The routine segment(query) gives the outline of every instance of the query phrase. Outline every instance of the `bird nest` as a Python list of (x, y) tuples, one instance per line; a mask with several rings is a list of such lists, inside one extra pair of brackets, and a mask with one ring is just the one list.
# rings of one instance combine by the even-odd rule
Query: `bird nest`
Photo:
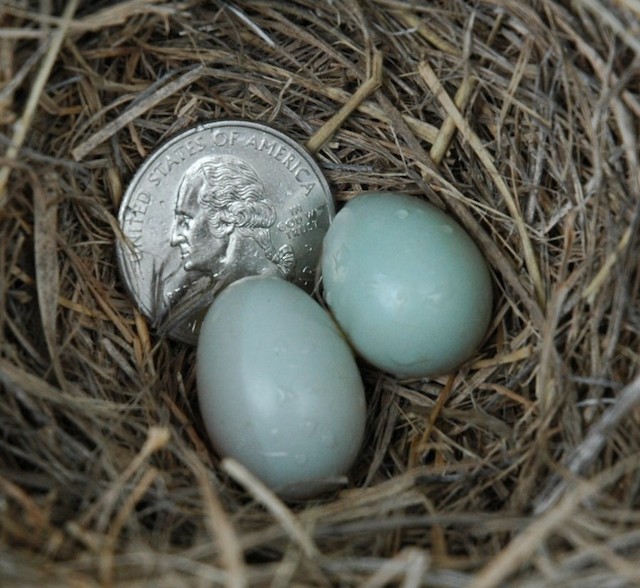
[[(640, 307), (639, 236), (640, 6), (636, 0), (559, 2), (362, 0), (158, 1), (5, 0), (0, 8), (0, 323), (0, 440), (0, 575), (2, 586), (387, 586), (625, 586), (640, 582)], [(365, 443), (344, 487), (318, 499), (285, 503), (210, 448), (195, 401), (194, 348), (160, 335), (136, 309), (118, 272), (114, 250), (121, 233), (116, 215), (128, 182), (155, 146), (199, 122), (237, 118), (270, 124), (310, 150), (326, 175), (337, 206), (361, 191), (380, 190), (413, 194), (449, 211), (479, 244), (492, 269), (496, 290), (494, 316), (484, 345), (468, 363), (440, 378), (403, 381), (361, 364), (369, 408)]]

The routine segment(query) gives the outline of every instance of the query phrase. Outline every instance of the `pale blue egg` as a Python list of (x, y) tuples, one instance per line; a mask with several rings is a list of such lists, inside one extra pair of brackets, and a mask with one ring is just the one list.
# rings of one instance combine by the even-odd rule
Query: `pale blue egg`
[(325, 237), (321, 262), (323, 285), (327, 304), (352, 345), (362, 357), (378, 368), (401, 377), (421, 377), (447, 373), (470, 357), (484, 338), (491, 318), (492, 306), (492, 281), (487, 263), (475, 243), (459, 224), (438, 208), (408, 195), (375, 192), (361, 195), (348, 202), (337, 214)]
[(228, 286), (211, 305), (202, 324), (197, 351), (197, 387), (202, 418), (214, 446), (221, 455), (238, 460), (269, 486), (286, 498), (308, 497), (333, 486), (338, 478), (346, 474), (357, 456), (363, 438), (366, 410), (363, 384), (352, 352), (330, 315), (305, 292), (288, 282), (277, 278), (246, 277)]

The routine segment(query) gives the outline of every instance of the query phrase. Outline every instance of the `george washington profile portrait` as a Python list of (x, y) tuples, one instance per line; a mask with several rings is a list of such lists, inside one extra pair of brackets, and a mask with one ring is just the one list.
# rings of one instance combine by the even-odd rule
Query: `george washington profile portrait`
[(228, 155), (216, 155), (201, 158), (188, 168), (178, 188), (170, 244), (180, 250), (183, 269), (188, 273), (205, 274), (222, 286), (246, 275), (271, 275), (288, 279), (292, 277), (296, 261), (291, 245), (284, 245), (277, 250), (272, 243), (270, 229), (276, 221), (276, 209), (266, 196), (264, 187), (254, 169), (244, 161)]

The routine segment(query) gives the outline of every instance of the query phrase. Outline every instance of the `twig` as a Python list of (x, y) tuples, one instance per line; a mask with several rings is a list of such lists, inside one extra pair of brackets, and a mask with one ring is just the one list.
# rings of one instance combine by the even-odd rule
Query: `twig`
[[(597, 52), (595, 48), (588, 43), (570, 26), (568, 16), (560, 13), (559, 17), (555, 19), (556, 23), (566, 34), (570, 36), (577, 49), (586, 57), (602, 82), (616, 87), (621, 79), (613, 72), (608, 70), (607, 65)], [(621, 99), (624, 101), (628, 108), (632, 110), (636, 117), (640, 117), (640, 103), (631, 91), (625, 89), (620, 92)], [(559, 11), (560, 9), (557, 5), (553, 4), (554, 9)]]
[(545, 291), (541, 273), (533, 249), (526, 225), (513, 196), (503, 178), (495, 166), (489, 153), (468, 123), (462, 116), (451, 98), (447, 94), (434, 71), (426, 61), (422, 61), (419, 66), (420, 73), (431, 90), (438, 99), (448, 115), (453, 118), (458, 129), (477, 155), (487, 170), (504, 199), (518, 230), (524, 251), (524, 260), (534, 286), (538, 302), (541, 306), (545, 307)]
[(114, 560), (117, 543), (118, 538), (127, 521), (131, 516), (131, 512), (144, 496), (159, 474), (158, 470), (151, 466), (142, 476), (116, 515), (103, 544), (100, 550), (99, 564), (101, 579), (105, 586), (111, 586), (113, 581), (114, 569)]
[[(640, 375), (621, 391), (616, 403), (603, 414), (597, 424), (593, 426), (585, 438), (574, 450), (567, 461), (567, 470), (573, 474), (578, 475), (582, 472), (596, 459), (612, 432), (626, 416), (630, 414), (640, 403)], [(555, 504), (570, 482), (566, 479), (560, 479), (555, 475), (539, 495), (534, 512), (538, 514), (544, 513)]]
[[(12, 79), (8, 81), (0, 91), (0, 109), (3, 101), (10, 99), (9, 98), (24, 81), (29, 74), (30, 70), (47, 50), (47, 43), (41, 43), (31, 56), (27, 59), (18, 72), (14, 75)], [(46, 36), (46, 32), (42, 31), (40, 36)], [(3, 36), (0, 31), (0, 40)]]
[(600, 269), (582, 293), (582, 297), (586, 299), (592, 306), (598, 292), (606, 281), (612, 269), (620, 257), (620, 254), (626, 250), (634, 233), (635, 226), (629, 225), (623, 234), (614, 250), (608, 255)]
[(34, 247), (36, 280), (38, 303), (44, 337), (54, 373), (61, 388), (65, 388), (66, 382), (59, 355), (59, 347), (57, 343), (57, 313), (59, 289), (59, 276), (57, 242), (57, 203), (55, 197), (59, 181), (56, 173), (52, 171), (45, 174), (44, 187), (35, 173), (30, 173), (33, 191), (34, 209)]
[(630, 468), (637, 469), (638, 465), (637, 457), (633, 457), (617, 462), (612, 468), (601, 473), (595, 479), (588, 481), (583, 481), (572, 486), (571, 492), (566, 494), (556, 506), (541, 516), (534, 519), (530, 525), (510, 542), (505, 549), (500, 552), (483, 567), (467, 588), (491, 588), (503, 585), (505, 579), (527, 561), (534, 552), (539, 549), (548, 536), (567, 522), (584, 501), (592, 497)]
[(423, 586), (424, 575), (430, 566), (430, 558), (427, 552), (414, 547), (406, 547), (391, 559), (387, 560), (363, 585), (363, 588), (382, 588), (391, 584), (396, 584), (392, 581), (403, 578), (403, 583), (400, 585), (404, 588)]
[[(455, 119), (449, 114), (441, 126), (438, 136), (431, 149), (430, 154), (434, 162), (439, 165), (446, 154), (448, 150), (456, 130), (456, 126)], [(477, 79), (472, 77), (467, 71), (461, 85), (456, 92), (454, 102), (458, 110), (462, 111), (466, 105), (474, 90), (477, 84)], [(472, 42), (471, 39), (474, 17), (472, 16), (470, 23), (467, 28), (465, 35), (465, 47), (462, 55), (465, 61), (468, 62)], [(504, 13), (500, 13), (498, 17), (495, 21), (486, 43), (490, 47), (494, 41), (502, 25), (505, 18)], [(484, 65), (486, 59), (480, 59), (480, 65)]]
[(109, 123), (89, 138), (73, 149), (72, 154), (76, 161), (80, 161), (88, 154), (100, 144), (108, 139), (128, 124), (169, 96), (179, 91), (183, 88), (194, 82), (206, 73), (207, 67), (199, 66), (188, 71), (180, 77), (157, 91), (146, 99), (136, 103), (116, 119)]
[(81, 524), (86, 524), (101, 507), (102, 511), (96, 523), (96, 527), (101, 530), (106, 529), (116, 504), (126, 484), (143, 466), (152, 454), (166, 446), (169, 442), (170, 438), (170, 433), (167, 428), (152, 426), (147, 430), (147, 439), (142, 447), (119, 477), (115, 480), (113, 484), (101, 497), (85, 514), (81, 520)]
[(424, 39), (443, 52), (453, 56), (458, 56), (461, 52), (456, 46), (443, 38), (434, 31), (422, 18), (418, 17), (415, 13), (408, 10), (401, 10), (394, 13), (403, 21), (406, 26), (417, 31)]
[[(60, 26), (53, 35), (49, 49), (45, 56), (34, 82), (21, 118), (15, 123), (12, 143), (7, 150), (6, 157), (11, 160), (16, 158), (25, 139), (45, 85), (49, 77), (78, 5), (79, 0), (69, 0), (63, 14)], [(11, 165), (6, 165), (0, 169), (0, 210), (5, 206), (7, 198), (6, 186), (11, 170)]]
[(602, 20), (607, 23), (614, 32), (638, 55), (640, 55), (640, 39), (637, 34), (626, 28), (622, 22), (607, 8), (601, 4), (598, 0), (579, 0), (580, 5), (581, 4), (594, 14), (595, 18)]
[(109, 6), (72, 23), (72, 31), (75, 32), (97, 31), (104, 28), (116, 26), (126, 22), (134, 16), (150, 13), (154, 13), (168, 15), (176, 12), (176, 8), (170, 4), (169, 6), (153, 6), (157, 4), (165, 3), (161, 0), (126, 0)]
[(229, 10), (233, 13), (252, 30), (271, 48), (275, 48), (276, 44), (267, 33), (254, 22), (244, 11), (230, 3), (224, 3), (225, 8)]
[[(434, 162), (439, 165), (446, 154), (448, 150), (456, 129), (456, 123), (454, 118), (450, 115), (448, 115), (441, 127), (436, 140), (432, 146), (430, 151), (430, 155)], [(461, 109), (465, 106), (475, 87), (477, 82), (474, 78), (465, 77), (454, 98), (454, 102), (457, 108)]]
[(336, 114), (335, 114), (309, 139), (306, 145), (307, 149), (312, 153), (316, 153), (337, 131), (344, 123), (347, 118), (353, 113), (367, 97), (379, 87), (382, 81), (382, 70), (383, 60), (381, 52), (376, 50), (373, 54), (371, 73), (367, 80), (366, 80)]
[(312, 539), (299, 522), (283, 502), (246, 468), (235, 460), (227, 458), (222, 461), (222, 469), (226, 472), (237, 482), (243, 486), (261, 503), (265, 506), (280, 523), (292, 540), (299, 545), (305, 555), (311, 559), (316, 559), (321, 555)]
[(242, 588), (248, 585), (248, 571), (244, 560), (243, 553), (237, 534), (212, 484), (207, 475), (206, 469), (197, 456), (189, 454), (188, 461), (197, 478), (207, 515), (207, 521), (210, 532), (217, 540), (220, 547), (222, 561), (228, 573), (227, 588)]

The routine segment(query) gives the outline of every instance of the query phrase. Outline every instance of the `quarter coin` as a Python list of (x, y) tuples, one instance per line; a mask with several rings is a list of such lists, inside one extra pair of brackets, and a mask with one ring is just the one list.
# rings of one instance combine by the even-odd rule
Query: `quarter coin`
[(122, 234), (116, 245), (118, 262), (126, 286), (140, 310), (160, 333), (190, 344), (196, 344), (202, 318), (217, 292), (235, 280), (248, 275), (276, 276), (287, 280), (310, 292), (313, 288), (323, 238), (336, 211), (328, 184), (317, 164), (303, 148), (285, 135), (263, 124), (244, 121), (215, 121), (191, 128), (165, 143), (146, 160), (130, 182), (120, 207), (119, 218)]

